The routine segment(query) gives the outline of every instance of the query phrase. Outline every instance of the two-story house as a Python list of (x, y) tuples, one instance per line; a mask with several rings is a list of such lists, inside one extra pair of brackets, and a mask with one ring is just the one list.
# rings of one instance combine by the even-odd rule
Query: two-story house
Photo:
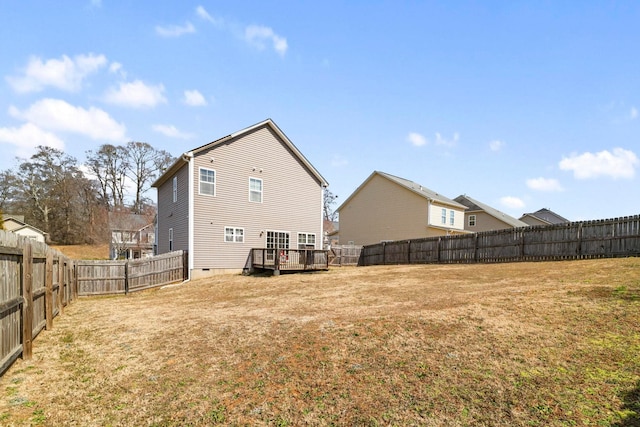
[(157, 250), (159, 254), (177, 250), (187, 250), (189, 254), (189, 271), (192, 278), (220, 272), (239, 272), (250, 268), (251, 248), (284, 249), (323, 249), (322, 212), (323, 190), (329, 184), (272, 120), (268, 119), (254, 125), (184, 153), (152, 184), (158, 191)]
[(375, 171), (336, 209), (339, 213), (340, 243), (361, 245), (374, 244), (380, 242), (465, 233), (464, 226), (464, 218), (465, 206), (438, 193), (412, 181), (379, 171)]
[(110, 244), (110, 259), (133, 259), (149, 257), (153, 255), (153, 247), (155, 240), (154, 224), (150, 217), (146, 215), (133, 214), (128, 212), (115, 211), (108, 214), (109, 224), (111, 237)]

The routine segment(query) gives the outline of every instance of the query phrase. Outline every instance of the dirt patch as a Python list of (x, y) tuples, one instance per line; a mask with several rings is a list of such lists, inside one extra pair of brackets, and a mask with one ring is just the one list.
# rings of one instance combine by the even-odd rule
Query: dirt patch
[(0, 380), (0, 424), (85, 425), (396, 425), (634, 425), (639, 419), (630, 396), (636, 396), (640, 379), (640, 300), (640, 258), (606, 260), (485, 265), (423, 266), (395, 266), (333, 269), (324, 273), (262, 277), (222, 276), (120, 297), (84, 298), (68, 307), (51, 331), (42, 332), (35, 342), (33, 360), (17, 362)]

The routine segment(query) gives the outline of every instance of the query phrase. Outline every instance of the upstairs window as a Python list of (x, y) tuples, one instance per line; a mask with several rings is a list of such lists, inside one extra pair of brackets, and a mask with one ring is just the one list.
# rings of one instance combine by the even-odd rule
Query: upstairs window
[(473, 227), (476, 226), (476, 215), (469, 215), (468, 222), (469, 227)]
[(441, 212), (441, 220), (442, 224), (446, 224), (447, 220), (447, 215), (446, 217), (447, 210), (443, 208)]
[(254, 178), (249, 178), (249, 201), (254, 202), (262, 203), (263, 183), (262, 179)]
[(450, 226), (454, 226), (455, 220), (455, 212), (454, 210), (450, 210)]
[(178, 184), (177, 180), (177, 176), (174, 176), (173, 179), (173, 203), (176, 203), (177, 201)]
[(215, 196), (216, 184), (216, 174), (215, 170), (200, 168), (199, 190), (199, 194), (206, 195)]

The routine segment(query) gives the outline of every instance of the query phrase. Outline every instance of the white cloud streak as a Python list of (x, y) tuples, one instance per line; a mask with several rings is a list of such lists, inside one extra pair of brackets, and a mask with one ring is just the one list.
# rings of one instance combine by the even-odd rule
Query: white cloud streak
[(511, 196), (505, 196), (500, 199), (500, 203), (507, 208), (512, 209), (520, 209), (524, 207), (525, 207), (525, 203), (520, 198)]
[(197, 90), (185, 90), (184, 93), (183, 103), (189, 106), (205, 106), (208, 104), (204, 96)]
[(418, 147), (426, 145), (428, 141), (427, 140), (424, 136), (418, 133), (414, 132), (410, 132), (407, 137), (407, 141), (411, 143), (414, 146)]
[(538, 177), (540, 178), (535, 178), (526, 180), (527, 187), (533, 190), (547, 192), (560, 192), (564, 190), (560, 184), (558, 180), (550, 178)]
[(148, 85), (140, 80), (136, 80), (129, 83), (120, 83), (117, 88), (112, 87), (104, 94), (104, 101), (111, 104), (132, 108), (152, 108), (162, 103), (167, 103), (167, 99), (163, 95), (165, 89), (162, 84), (156, 85)]
[(22, 158), (28, 158), (36, 152), (36, 146), (46, 146), (62, 150), (64, 149), (64, 142), (54, 134), (41, 129), (33, 123), (24, 123), (21, 127), (17, 128), (10, 127), (0, 128), (0, 143), (4, 143), (15, 146), (15, 155)]
[(575, 179), (586, 179), (595, 178), (603, 176), (615, 179), (621, 178), (626, 179), (632, 179), (635, 175), (635, 169), (640, 162), (636, 154), (631, 151), (620, 148), (614, 148), (612, 152), (605, 150), (595, 153), (587, 152), (580, 154), (573, 154), (569, 157), (564, 157), (559, 163), (559, 169), (566, 171), (572, 171)]
[(62, 100), (46, 98), (38, 101), (30, 106), (27, 110), (21, 111), (12, 105), (9, 109), (9, 116), (29, 122), (40, 128), (51, 131), (58, 131), (75, 133), (87, 136), (95, 140), (107, 140), (119, 142), (124, 141), (126, 129), (124, 125), (115, 121), (109, 114), (102, 110), (94, 107), (87, 109), (76, 107)]
[(107, 58), (103, 55), (96, 55), (91, 53), (86, 55), (77, 55), (73, 59), (65, 55), (58, 59), (49, 59), (45, 61), (35, 55), (31, 57), (21, 75), (17, 76), (7, 76), (6, 80), (15, 92), (22, 93), (40, 92), (47, 87), (52, 87), (66, 91), (74, 92), (80, 90), (84, 81), (88, 75), (96, 72), (107, 64)]
[(160, 133), (168, 137), (176, 138), (181, 139), (190, 139), (194, 137), (194, 134), (183, 132), (179, 130), (173, 125), (167, 125), (157, 124), (152, 126), (152, 129), (156, 132)]
[(213, 24), (217, 26), (222, 26), (224, 22), (222, 19), (216, 18), (211, 15), (207, 12), (203, 6), (199, 5), (196, 9), (196, 13), (200, 18)]
[(195, 27), (192, 23), (187, 21), (183, 26), (176, 25), (160, 26), (159, 25), (155, 27), (156, 32), (159, 36), (168, 38), (173, 37), (179, 37), (185, 34), (195, 33), (196, 31)]
[(496, 152), (500, 151), (506, 144), (502, 141), (498, 140), (494, 140), (489, 143), (489, 147), (491, 151)]
[(288, 48), (287, 39), (278, 35), (269, 27), (256, 25), (250, 25), (245, 28), (245, 40), (250, 44), (260, 50), (264, 50), (269, 42), (275, 51), (283, 58)]

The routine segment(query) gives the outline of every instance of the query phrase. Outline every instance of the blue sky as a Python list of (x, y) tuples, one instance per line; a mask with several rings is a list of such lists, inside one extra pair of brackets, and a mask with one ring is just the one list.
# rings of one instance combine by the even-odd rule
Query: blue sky
[(640, 2), (461, 1), (227, 2), (202, 1), (190, 2), (0, 0), (0, 171), (16, 166), (15, 156), (28, 157), (39, 143), (57, 147), (83, 161), (86, 151), (107, 143), (121, 144), (131, 140), (144, 141), (176, 155), (271, 117), (329, 182), (331, 191), (344, 201), (375, 169), (410, 179), (451, 198), (465, 194), (517, 217), (547, 207), (571, 220), (596, 219), (640, 214), (640, 54)]

